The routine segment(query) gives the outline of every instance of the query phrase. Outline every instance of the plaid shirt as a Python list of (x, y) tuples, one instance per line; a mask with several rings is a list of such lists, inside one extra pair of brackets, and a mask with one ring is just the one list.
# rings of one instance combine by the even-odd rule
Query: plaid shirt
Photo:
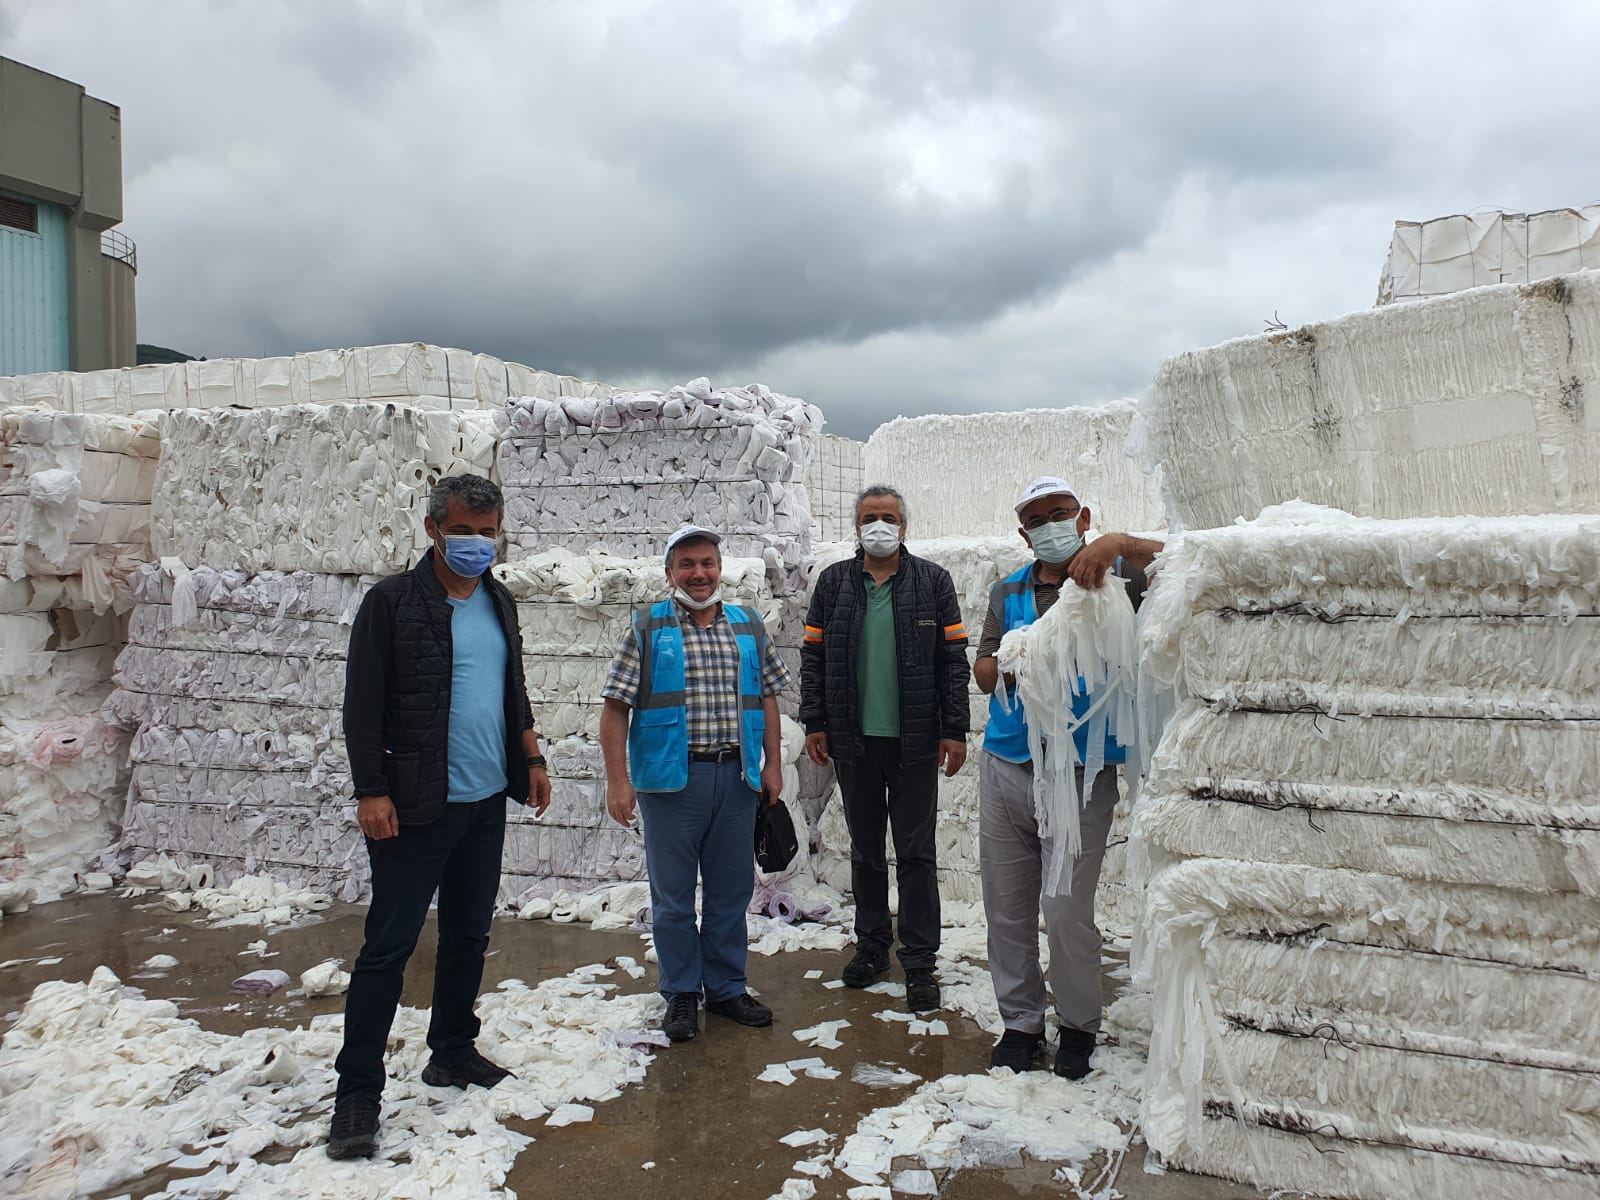
[[(689, 749), (697, 751), (715, 750), (740, 745), (739, 644), (721, 607), (713, 621), (702, 629), (685, 611), (680, 611), (684, 648), (684, 669)], [(601, 696), (636, 706), (641, 676), (641, 648), (637, 631), (631, 623), (621, 640)], [(769, 637), (764, 639), (765, 657), (762, 666), (762, 695), (774, 695), (789, 686), (790, 678)]]

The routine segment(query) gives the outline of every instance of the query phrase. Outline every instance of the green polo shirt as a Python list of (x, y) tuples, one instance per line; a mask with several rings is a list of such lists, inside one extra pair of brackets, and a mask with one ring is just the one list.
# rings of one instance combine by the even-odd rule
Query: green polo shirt
[(858, 660), (858, 685), (861, 731), (864, 736), (898, 738), (901, 734), (899, 685), (893, 603), (893, 575), (880, 585), (863, 569), (867, 601)]

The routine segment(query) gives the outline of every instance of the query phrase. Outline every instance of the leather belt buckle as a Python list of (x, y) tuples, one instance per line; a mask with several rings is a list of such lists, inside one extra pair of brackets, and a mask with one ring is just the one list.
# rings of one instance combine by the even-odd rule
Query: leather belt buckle
[(691, 750), (690, 755), (691, 760), (700, 762), (713, 763), (722, 763), (736, 758), (740, 753), (738, 747), (725, 747), (715, 750)]

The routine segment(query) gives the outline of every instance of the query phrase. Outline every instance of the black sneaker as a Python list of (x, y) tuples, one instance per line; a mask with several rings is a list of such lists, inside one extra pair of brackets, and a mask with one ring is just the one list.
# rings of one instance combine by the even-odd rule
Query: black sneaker
[(991, 1068), (1004, 1067), (1018, 1073), (1034, 1069), (1044, 1041), (1043, 1033), (1029, 1033), (1007, 1029), (991, 1053)]
[(678, 1042), (691, 1040), (697, 1035), (699, 1020), (698, 1014), (700, 993), (674, 993), (670, 998), (661, 1027), (671, 1041)]
[(751, 1027), (761, 1027), (770, 1026), (773, 1021), (773, 1011), (746, 992), (727, 999), (708, 1001), (706, 1007), (708, 1013), (724, 1016), (732, 1019), (743, 1025)]
[(1088, 1075), (1091, 1070), (1090, 1060), (1095, 1050), (1096, 1038), (1095, 1033), (1062, 1028), (1059, 1032), (1058, 1049), (1054, 1064), (1054, 1074), (1073, 1080), (1078, 1080)]
[(376, 1153), (378, 1145), (379, 1105), (366, 1099), (351, 1099), (336, 1103), (326, 1150), (328, 1157), (335, 1160), (370, 1159)]
[(844, 984), (852, 988), (864, 988), (870, 985), (880, 976), (887, 972), (889, 968), (888, 953), (883, 949), (868, 947), (859, 947), (850, 963), (843, 970), (841, 977)]
[(424, 1068), (421, 1077), (425, 1084), (435, 1087), (453, 1087), (464, 1089), (471, 1085), (492, 1088), (512, 1074), (483, 1057), (473, 1048), (462, 1059), (446, 1065), (433, 1058)]
[(907, 969), (906, 974), (906, 994), (908, 1009), (915, 1013), (923, 1013), (938, 1010), (941, 1006), (941, 995), (940, 988), (931, 969)]

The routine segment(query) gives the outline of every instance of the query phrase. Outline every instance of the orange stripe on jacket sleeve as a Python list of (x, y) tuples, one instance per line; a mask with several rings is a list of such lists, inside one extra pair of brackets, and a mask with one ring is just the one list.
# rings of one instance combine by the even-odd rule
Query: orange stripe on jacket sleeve
[(810, 642), (823, 642), (823, 628), (807, 624), (805, 627), (805, 641)]
[(966, 635), (963, 624), (958, 623), (945, 627), (945, 635), (947, 640), (957, 640), (966, 639)]

